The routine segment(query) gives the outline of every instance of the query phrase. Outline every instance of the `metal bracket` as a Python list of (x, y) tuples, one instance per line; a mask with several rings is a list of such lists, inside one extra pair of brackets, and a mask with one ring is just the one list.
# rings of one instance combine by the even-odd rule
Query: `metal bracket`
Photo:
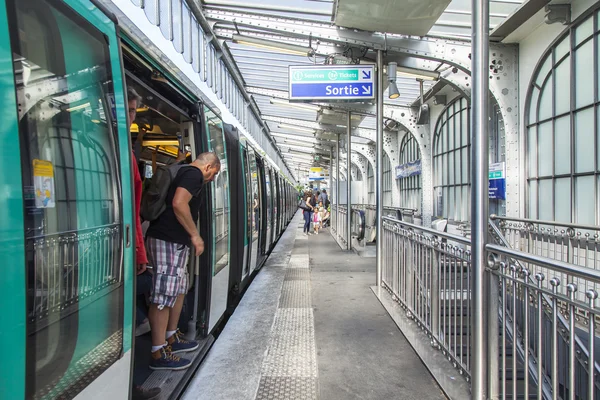
[(571, 21), (571, 4), (549, 4), (545, 6), (545, 23), (548, 24), (560, 23), (563, 25), (568, 25)]

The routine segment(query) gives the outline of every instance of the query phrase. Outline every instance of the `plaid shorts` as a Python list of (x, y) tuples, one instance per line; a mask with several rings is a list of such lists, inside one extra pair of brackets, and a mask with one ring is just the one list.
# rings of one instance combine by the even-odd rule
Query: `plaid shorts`
[(189, 247), (181, 244), (169, 242), (147, 236), (146, 241), (146, 246), (148, 254), (149, 262), (154, 268), (153, 281), (152, 289), (150, 299), (151, 303), (158, 304), (160, 309), (164, 307), (172, 308), (176, 301), (178, 295), (187, 293), (188, 287), (188, 278), (187, 263), (189, 255)]

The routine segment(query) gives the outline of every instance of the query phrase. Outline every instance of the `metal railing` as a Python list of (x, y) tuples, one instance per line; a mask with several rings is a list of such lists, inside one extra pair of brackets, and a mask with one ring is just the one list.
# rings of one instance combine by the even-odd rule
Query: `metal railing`
[(491, 236), (498, 244), (487, 244), (489, 288), (487, 315), (472, 315), (470, 242), (467, 238), (425, 228), (385, 216), (383, 223), (384, 254), (383, 259), (382, 284), (420, 328), (426, 331), (433, 345), (439, 349), (469, 381), (471, 374), (471, 323), (474, 318), (487, 318), (488, 356), (488, 398), (587, 399), (600, 398), (600, 368), (596, 346), (599, 314), (596, 308), (600, 271), (591, 268), (513, 249), (496, 224), (490, 223)]
[[(584, 294), (586, 300), (582, 302), (575, 296), (579, 289), (576, 283), (561, 280), (560, 276), (564, 274), (590, 282), (600, 283), (600, 272), (560, 261), (525, 253), (497, 245), (487, 244), (486, 249), (490, 257), (488, 272), (498, 277), (499, 299), (500, 332), (505, 332), (498, 353), (501, 373), (499, 390), (503, 397), (526, 398), (532, 395), (539, 399), (594, 399), (600, 397), (600, 384), (598, 378), (600, 367), (596, 361), (596, 322), (598, 315), (595, 305), (598, 294), (594, 289), (587, 289)], [(546, 271), (532, 274), (529, 267)], [(584, 310), (587, 316), (581, 317), (576, 310)], [(568, 294), (563, 296), (561, 288)], [(490, 359), (497, 359), (493, 353)]]
[[(600, 227), (536, 220), (501, 217), (493, 215), (490, 218), (490, 223), (498, 228), (510, 248), (526, 253), (573, 264), (600, 271)], [(580, 301), (586, 302), (585, 292), (590, 288), (600, 292), (600, 284), (562, 273), (557, 276), (563, 282), (572, 282), (578, 285), (579, 289), (576, 293), (576, 297)], [(524, 267), (530, 270), (532, 275), (539, 273), (547, 275), (549, 271), (536, 265), (525, 265)], [(568, 295), (566, 286), (562, 285), (559, 289), (562, 295)], [(543, 283), (546, 289), (551, 289), (549, 281)]]
[(427, 332), (434, 346), (442, 350), (462, 374), (470, 375), (470, 303), (469, 299), (470, 277), (470, 260), (469, 241), (462, 237), (444, 233), (405, 222), (389, 217), (383, 217), (383, 244), (384, 248), (382, 277), (383, 285), (417, 323), (419, 327)]
[(85, 298), (89, 297), (110, 286), (121, 283), (123, 279), (122, 260), (122, 236), (120, 224), (114, 224), (88, 229), (27, 238), (27, 255), (33, 265), (28, 294), (30, 298), (28, 310), (28, 321), (38, 323), (52, 313), (64, 310)]
[(347, 217), (346, 219), (347, 211), (347, 207), (344, 205), (332, 205), (332, 210), (331, 214), (332, 216), (332, 229), (338, 239), (346, 246), (348, 242), (347, 239)]

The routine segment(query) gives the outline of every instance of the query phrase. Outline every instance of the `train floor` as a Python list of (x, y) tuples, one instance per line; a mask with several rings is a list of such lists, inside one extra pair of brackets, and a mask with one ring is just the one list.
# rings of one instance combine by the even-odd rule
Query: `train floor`
[(330, 400), (371, 399), (446, 399), (426, 368), (370, 288), (375, 279), (375, 258), (360, 258), (356, 253), (341, 250), (327, 229), (318, 235), (306, 236), (302, 233), (302, 217), (299, 212), (294, 218), (263, 268), (258, 274), (182, 396), (182, 400), (240, 400), (317, 399)]

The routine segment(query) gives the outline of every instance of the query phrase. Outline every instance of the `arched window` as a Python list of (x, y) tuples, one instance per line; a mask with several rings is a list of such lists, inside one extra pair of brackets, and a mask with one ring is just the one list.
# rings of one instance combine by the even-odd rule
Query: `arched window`
[[(411, 208), (420, 211), (421, 207), (422, 190), (421, 179), (421, 174), (417, 174), (400, 179), (398, 179), (397, 184), (399, 185), (400, 199), (400, 206), (404, 208)], [(411, 134), (407, 132), (402, 139), (400, 147), (400, 165), (402, 165), (416, 161), (421, 159), (421, 154), (417, 142)]]
[(368, 163), (367, 170), (367, 177), (368, 191), (367, 200), (368, 204), (375, 204), (375, 184), (374, 173), (373, 168), (372, 168), (370, 163)]
[(555, 42), (542, 57), (530, 83), (526, 104), (525, 122), (526, 126), (526, 147), (527, 207), (527, 218), (594, 225), (600, 222), (599, 210), (600, 160), (598, 125), (600, 121), (599, 100), (598, 58), (600, 54), (598, 46), (598, 13), (594, 12), (573, 23)]
[(435, 130), (433, 154), (434, 178), (434, 189), (435, 202), (434, 215), (456, 221), (469, 221), (470, 205), (470, 107), (465, 97), (461, 97), (448, 105), (439, 118)]
[(384, 151), (383, 160), (383, 179), (382, 196), (383, 206), (392, 206), (392, 180), (391, 163), (389, 158)]

